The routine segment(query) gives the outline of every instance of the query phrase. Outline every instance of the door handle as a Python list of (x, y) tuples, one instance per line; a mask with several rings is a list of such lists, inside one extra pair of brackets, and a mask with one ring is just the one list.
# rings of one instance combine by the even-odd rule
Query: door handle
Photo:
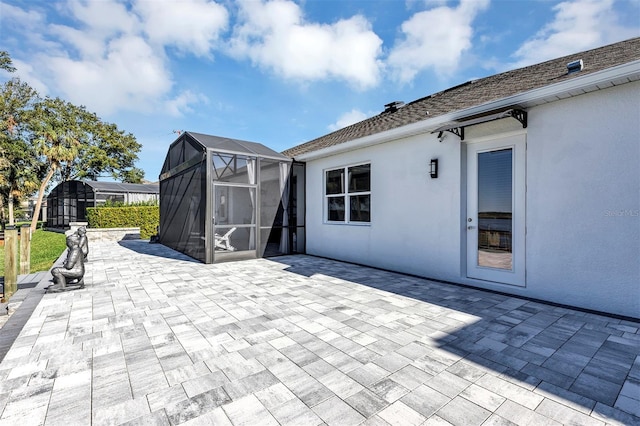
[(470, 230), (475, 228), (475, 226), (468, 226), (467, 229)]

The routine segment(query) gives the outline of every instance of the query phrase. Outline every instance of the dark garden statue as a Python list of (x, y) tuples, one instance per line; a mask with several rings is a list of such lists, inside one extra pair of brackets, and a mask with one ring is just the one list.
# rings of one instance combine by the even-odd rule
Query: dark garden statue
[(88, 244), (88, 239), (86, 235), (86, 227), (82, 226), (84, 227), (77, 228), (76, 233), (79, 237), (79, 244), (85, 263), (87, 260), (88, 255), (89, 251)]
[(63, 266), (54, 268), (52, 270), (54, 285), (49, 287), (47, 291), (56, 292), (80, 288), (84, 288), (84, 256), (80, 244), (80, 236), (75, 233), (66, 237), (66, 242), (68, 249), (68, 254)]

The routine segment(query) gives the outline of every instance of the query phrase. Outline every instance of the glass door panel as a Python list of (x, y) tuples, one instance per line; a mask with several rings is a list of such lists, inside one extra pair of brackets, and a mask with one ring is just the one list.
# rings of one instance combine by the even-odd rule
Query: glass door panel
[(512, 204), (513, 200), (512, 171), (512, 149), (507, 149), (478, 153), (477, 163), (478, 199), (478, 229), (477, 262), (478, 266), (511, 270), (513, 265), (512, 258)]

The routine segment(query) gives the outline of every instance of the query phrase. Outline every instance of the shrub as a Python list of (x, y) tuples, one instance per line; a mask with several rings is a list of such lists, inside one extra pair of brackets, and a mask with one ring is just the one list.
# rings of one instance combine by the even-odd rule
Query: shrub
[(156, 205), (125, 205), (118, 207), (101, 207), (87, 208), (87, 216), (89, 228), (109, 228), (132, 227), (140, 227), (140, 239), (148, 239), (155, 234), (159, 225), (159, 207)]
[(158, 200), (153, 200), (141, 201), (130, 203), (125, 203), (121, 201), (116, 201), (107, 199), (104, 204), (98, 207), (99, 208), (125, 207), (146, 206), (159, 206)]
[[(31, 225), (31, 221), (17, 221), (16, 224), (17, 227), (20, 227), (24, 225)], [(46, 224), (46, 221), (38, 221), (37, 224), (36, 229), (43, 229)]]

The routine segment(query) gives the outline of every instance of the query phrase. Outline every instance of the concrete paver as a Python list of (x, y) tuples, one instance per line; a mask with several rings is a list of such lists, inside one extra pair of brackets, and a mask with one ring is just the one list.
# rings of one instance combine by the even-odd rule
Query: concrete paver
[(640, 323), (546, 304), (308, 256), (289, 256), (206, 266), (168, 248), (139, 241), (92, 244), (83, 290), (43, 295), (0, 365), (0, 425), (106, 424), (261, 424), (287, 425), (484, 424), (640, 424)]
[[(40, 300), (46, 286), (50, 284), (48, 281), (49, 272), (39, 272), (34, 274), (19, 275), (17, 280), (18, 290), (6, 303), (0, 303), (0, 362), (2, 361), (14, 341), (19, 334), (27, 320)], [(2, 281), (5, 279), (0, 277)]]

